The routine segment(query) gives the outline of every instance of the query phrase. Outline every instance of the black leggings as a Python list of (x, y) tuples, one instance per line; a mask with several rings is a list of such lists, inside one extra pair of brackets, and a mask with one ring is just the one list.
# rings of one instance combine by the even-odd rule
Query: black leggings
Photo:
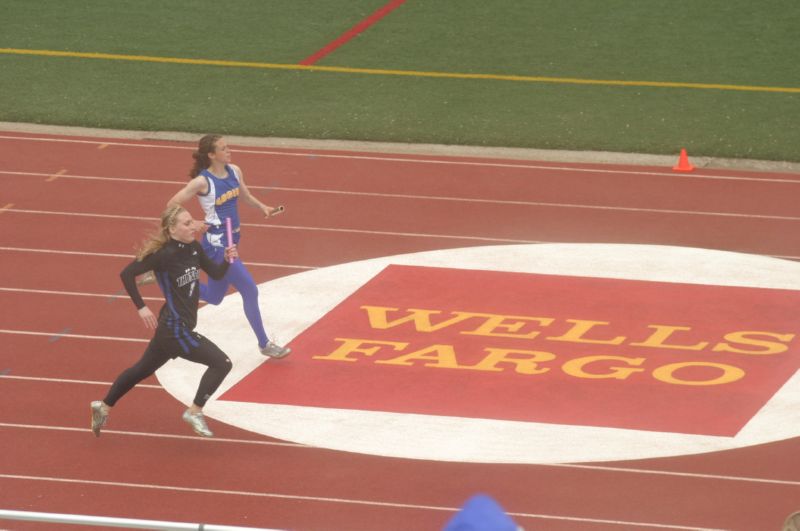
[(181, 339), (177, 339), (164, 327), (159, 326), (143, 355), (137, 363), (120, 374), (110, 388), (104, 402), (110, 406), (114, 406), (118, 400), (140, 382), (153, 374), (169, 360), (178, 357), (208, 366), (200, 381), (194, 403), (201, 408), (218, 388), (231, 369), (232, 364), (228, 356), (213, 343), (202, 335), (185, 330), (180, 333)]

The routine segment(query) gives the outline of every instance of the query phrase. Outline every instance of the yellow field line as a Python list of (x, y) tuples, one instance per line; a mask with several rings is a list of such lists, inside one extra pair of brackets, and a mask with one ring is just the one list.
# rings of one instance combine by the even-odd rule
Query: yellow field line
[(470, 79), (546, 83), (595, 85), (701, 89), (785, 93), (800, 93), (800, 88), (699, 83), (642, 81), (608, 80), (514, 75), (458, 73), (360, 68), (252, 62), (130, 55), (99, 53), (0, 48), (0, 54), (80, 58), (197, 65), (245, 68), (285, 70), (315, 71), (360, 74), (460, 79)]

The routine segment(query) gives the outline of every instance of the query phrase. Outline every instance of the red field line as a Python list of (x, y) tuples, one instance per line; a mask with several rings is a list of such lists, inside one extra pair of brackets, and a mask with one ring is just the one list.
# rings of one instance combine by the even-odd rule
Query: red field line
[(312, 65), (320, 60), (368, 29), (394, 10), (403, 4), (406, 0), (392, 0), (380, 8), (350, 29), (340, 36), (313, 54), (301, 61), (299, 64), (304, 65)]

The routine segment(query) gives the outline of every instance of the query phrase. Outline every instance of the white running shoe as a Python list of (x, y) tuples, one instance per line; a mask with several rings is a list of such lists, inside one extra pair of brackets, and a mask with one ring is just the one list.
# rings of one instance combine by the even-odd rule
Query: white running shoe
[(291, 348), (279, 345), (270, 341), (269, 341), (265, 347), (259, 349), (262, 355), (277, 359), (284, 358), (291, 352)]
[(208, 427), (202, 412), (194, 413), (187, 409), (182, 416), (183, 420), (190, 425), (195, 433), (204, 437), (212, 437), (213, 434)]
[(90, 403), (91, 415), (91, 429), (96, 438), (100, 436), (101, 428), (106, 424), (109, 414), (108, 410), (103, 407), (102, 401), (93, 401)]

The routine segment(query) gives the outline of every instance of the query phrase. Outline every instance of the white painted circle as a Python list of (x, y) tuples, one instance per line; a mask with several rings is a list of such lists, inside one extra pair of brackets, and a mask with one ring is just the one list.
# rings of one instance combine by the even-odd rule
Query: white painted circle
[[(264, 435), (317, 447), (384, 456), (450, 461), (498, 463), (558, 463), (626, 460), (692, 454), (732, 449), (800, 436), (800, 374), (799, 370), (733, 438), (623, 429), (470, 418), (265, 404), (211, 400), (204, 410), (210, 418)], [(800, 290), (800, 264), (768, 257), (682, 247), (610, 244), (538, 244), (463, 248), (393, 256), (333, 266), (286, 276), (259, 286), (262, 314), (270, 332), (287, 344), (388, 265), (393, 264), (697, 284)], [(253, 334), (244, 316), (239, 293), (228, 295), (220, 305), (200, 309), (198, 329), (231, 357), (235, 366), (216, 395), (221, 395), (265, 361), (256, 348)], [(178, 359), (158, 370), (158, 380), (176, 399), (189, 404), (205, 367)]]

